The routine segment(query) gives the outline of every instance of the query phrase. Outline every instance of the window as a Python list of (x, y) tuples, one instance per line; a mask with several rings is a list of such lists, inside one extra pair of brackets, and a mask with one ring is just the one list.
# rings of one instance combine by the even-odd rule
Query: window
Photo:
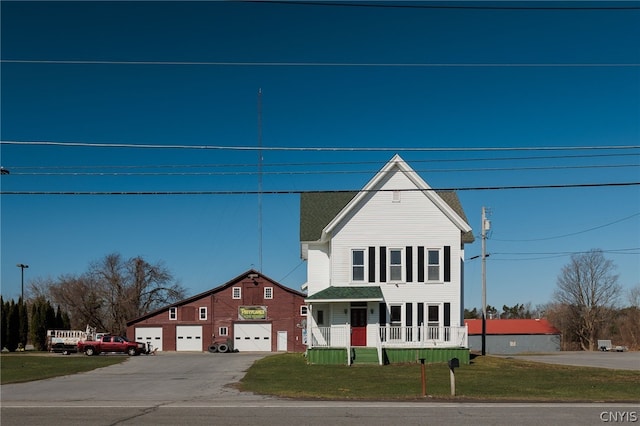
[(206, 320), (207, 318), (207, 307), (200, 307), (199, 310), (199, 319), (202, 320)]
[(171, 307), (169, 310), (169, 320), (177, 320), (177, 308), (175, 307)]
[(324, 312), (323, 310), (319, 310), (315, 312), (317, 317), (316, 322), (318, 326), (323, 326), (324, 324)]
[(401, 199), (401, 192), (398, 190), (394, 190), (392, 193), (392, 202), (395, 203), (400, 203)]
[(264, 299), (273, 299), (273, 287), (265, 287), (264, 290)]
[(228, 327), (219, 327), (219, 336), (228, 336)]
[(233, 293), (232, 295), (233, 299), (241, 299), (241, 287), (233, 287)]
[(440, 281), (440, 250), (427, 250), (427, 281)]
[(300, 315), (303, 316), (307, 316), (308, 310), (306, 305), (302, 305), (301, 307), (300, 305)]
[(356, 249), (352, 251), (352, 281), (365, 281), (365, 251), (362, 249)]
[(402, 273), (403, 269), (402, 256), (402, 249), (389, 249), (389, 281), (402, 281)]
[(390, 325), (393, 326), (401, 326), (402, 324), (401, 313), (402, 315), (402, 307), (398, 305), (394, 305), (390, 306)]

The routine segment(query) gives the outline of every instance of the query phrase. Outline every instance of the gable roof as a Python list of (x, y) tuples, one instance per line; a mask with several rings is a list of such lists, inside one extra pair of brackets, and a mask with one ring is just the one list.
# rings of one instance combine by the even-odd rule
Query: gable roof
[(300, 213), (300, 241), (317, 241), (322, 239), (325, 234), (329, 232), (373, 189), (389, 173), (396, 167), (412, 181), (416, 188), (422, 191), (453, 223), (461, 229), (463, 243), (473, 243), (474, 237), (457, 195), (454, 191), (435, 191), (407, 165), (401, 157), (396, 154), (369, 182), (361, 191), (319, 192), (301, 194)]
[[(550, 324), (546, 319), (490, 319), (486, 321), (486, 335), (530, 335), (541, 334), (545, 335), (554, 334), (560, 334), (561, 332)], [(465, 323), (468, 327), (468, 331), (469, 335), (482, 335), (482, 319), (465, 319)]]
[(301, 297), (306, 297), (306, 294), (297, 291), (288, 287), (284, 286), (263, 274), (253, 269), (250, 269), (225, 283), (219, 286), (185, 299), (165, 306), (145, 314), (137, 318), (127, 321), (127, 327), (141, 321), (168, 310), (170, 308), (185, 305), (202, 298), (219, 292), (231, 286), (236, 284), (250, 275), (254, 274), (262, 278), (270, 283), (274, 286), (278, 287), (288, 292)]
[(306, 298), (305, 301), (318, 302), (347, 301), (383, 301), (383, 295), (379, 286), (350, 286), (348, 287), (330, 287)]

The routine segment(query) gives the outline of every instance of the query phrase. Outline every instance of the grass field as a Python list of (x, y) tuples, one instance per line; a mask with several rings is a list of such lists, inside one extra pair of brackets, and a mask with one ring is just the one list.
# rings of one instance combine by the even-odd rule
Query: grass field
[[(487, 357), (475, 357), (469, 365), (464, 365), (455, 370), (456, 386), (456, 397), (450, 396), (450, 373), (446, 363), (426, 365), (426, 393), (430, 398), (448, 400), (498, 401), (636, 402), (640, 402), (640, 372), (634, 371), (564, 366), (530, 362), (514, 358)], [(422, 399), (421, 365), (416, 363), (384, 366), (372, 365), (308, 365), (302, 354), (277, 354), (262, 359), (253, 364), (237, 387), (244, 391), (290, 398), (344, 400), (387, 400), (408, 401)], [(89, 357), (76, 355), (68, 356), (39, 353), (1, 354), (0, 359), (0, 382), (4, 384), (24, 382), (83, 372), (126, 361), (127, 356), (105, 356)]]
[(90, 357), (79, 355), (66, 356), (58, 354), (39, 353), (12, 353), (0, 355), (0, 384), (18, 383), (44, 379), (54, 377), (80, 373), (123, 362), (128, 357), (122, 356), (100, 356)]
[[(640, 402), (640, 372), (554, 365), (530, 362), (522, 360), (491, 357), (475, 357), (471, 363), (455, 370), (456, 388), (456, 399), (495, 401), (600, 401)], [(350, 366), (307, 365), (301, 354), (282, 354), (268, 357), (258, 361), (249, 369), (239, 386), (240, 390), (292, 398), (352, 400), (413, 400), (422, 398), (421, 364), (388, 365), (384, 366), (370, 365)], [(452, 399), (450, 388), (450, 372), (446, 363), (426, 365), (427, 396), (440, 399)]]

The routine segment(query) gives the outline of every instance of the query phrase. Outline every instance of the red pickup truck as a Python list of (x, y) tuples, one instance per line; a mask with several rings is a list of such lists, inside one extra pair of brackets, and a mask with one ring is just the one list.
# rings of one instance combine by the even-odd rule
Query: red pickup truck
[(131, 356), (143, 354), (148, 352), (146, 345), (143, 343), (132, 342), (124, 337), (108, 335), (103, 335), (97, 340), (89, 341), (91, 340), (82, 341), (78, 342), (78, 352), (84, 352), (87, 356), (98, 355), (101, 353), (125, 353)]

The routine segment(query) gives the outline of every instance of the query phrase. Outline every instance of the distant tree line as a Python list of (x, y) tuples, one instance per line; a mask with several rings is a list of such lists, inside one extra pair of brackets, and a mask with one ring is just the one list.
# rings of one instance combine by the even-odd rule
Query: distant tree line
[(126, 322), (153, 310), (184, 298), (186, 290), (178, 283), (174, 282), (172, 275), (162, 263), (151, 264), (140, 257), (125, 259), (115, 252), (106, 256), (99, 261), (91, 263), (87, 271), (80, 275), (67, 275), (54, 279), (38, 279), (29, 284), (28, 291), (32, 297), (23, 303), (22, 298), (17, 302), (0, 300), (1, 312), (1, 325), (0, 347), (13, 351), (25, 347), (28, 341), (38, 350), (46, 350), (46, 333), (48, 329), (73, 329), (84, 330), (88, 325), (100, 331), (123, 335), (126, 333)]
[[(488, 304), (487, 309), (487, 319), (539, 318), (544, 317), (562, 333), (561, 350), (597, 350), (597, 340), (611, 340), (614, 345), (626, 346), (631, 350), (640, 350), (640, 284), (631, 289), (628, 294), (628, 305), (621, 307), (622, 289), (618, 281), (618, 276), (615, 272), (616, 267), (612, 261), (605, 258), (601, 250), (594, 249), (587, 252), (572, 256), (568, 264), (563, 267), (557, 278), (557, 288), (552, 302), (532, 309), (530, 303), (511, 306), (504, 305), (501, 312)], [(481, 309), (464, 310), (464, 319), (481, 318), (482, 314)]]

